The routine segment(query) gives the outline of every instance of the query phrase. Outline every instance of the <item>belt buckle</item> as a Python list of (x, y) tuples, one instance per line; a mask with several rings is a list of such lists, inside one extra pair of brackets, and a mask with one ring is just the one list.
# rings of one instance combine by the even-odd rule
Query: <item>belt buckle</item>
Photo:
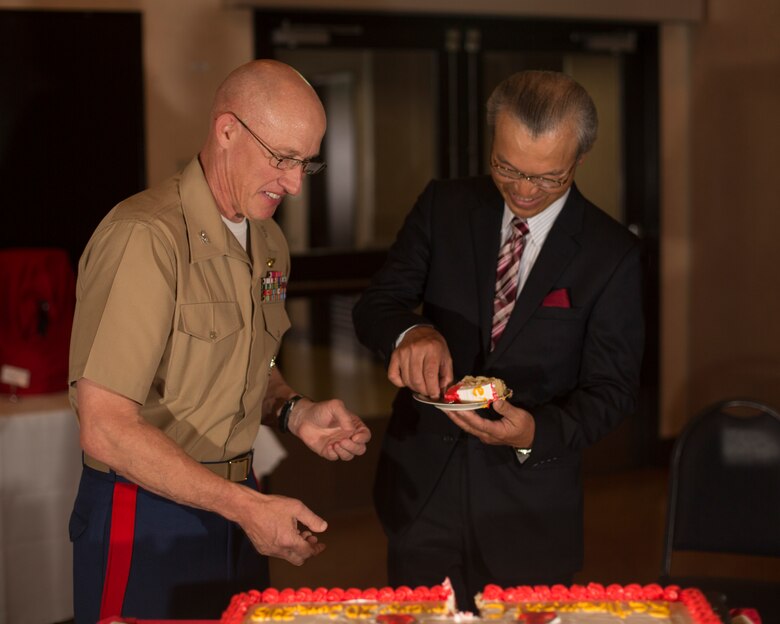
[(236, 482), (245, 481), (248, 477), (251, 465), (252, 464), (253, 452), (252, 451), (240, 458), (227, 461), (227, 478), (231, 481)]

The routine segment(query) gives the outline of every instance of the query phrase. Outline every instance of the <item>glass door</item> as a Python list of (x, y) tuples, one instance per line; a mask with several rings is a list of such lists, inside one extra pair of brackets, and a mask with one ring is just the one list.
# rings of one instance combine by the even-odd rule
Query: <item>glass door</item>
[[(586, 196), (642, 237), (647, 263), (649, 346), (653, 352), (657, 327), (657, 32), (653, 25), (448, 16), (302, 12), (271, 10), (255, 12), (256, 56), (278, 58), (299, 69), (319, 91), (328, 113), (329, 125), (322, 151), (329, 164), (324, 174), (311, 179), (302, 196), (286, 203), (277, 214), (294, 254), (289, 303), (293, 326), (281, 358), (295, 360), (297, 369), (309, 362), (318, 369), (310, 391), (316, 395), (338, 395), (341, 390), (359, 385), (352, 408), (367, 416), (387, 414), (394, 389), (385, 381), (383, 366), (356, 343), (349, 313), (353, 303), (381, 262), (403, 219), (430, 178), (486, 174), (490, 148), (484, 103), (495, 86), (506, 76), (523, 69), (550, 69), (568, 72), (590, 90), (600, 114), (600, 138), (577, 174), (577, 185)], [(648, 352), (642, 412), (629, 433), (634, 458), (643, 440), (655, 438), (656, 353)]]

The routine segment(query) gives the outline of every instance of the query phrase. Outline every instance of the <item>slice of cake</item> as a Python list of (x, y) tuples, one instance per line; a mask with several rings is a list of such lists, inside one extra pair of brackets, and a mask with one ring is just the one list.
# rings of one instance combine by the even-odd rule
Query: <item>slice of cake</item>
[(713, 610), (705, 596), (697, 589), (682, 589), (677, 586), (662, 587), (655, 584), (641, 586), (637, 584), (604, 586), (595, 582), (587, 585), (524, 586), (505, 588), (490, 584), (475, 598), (481, 618), (487, 621), (516, 622), (523, 624), (617, 624), (621, 623), (636, 624), (722, 624), (722, 620)]
[(458, 382), (447, 389), (444, 395), (444, 402), (449, 403), (483, 403), (485, 407), (494, 401), (500, 399), (508, 398), (511, 394), (503, 380), (494, 377), (478, 376), (465, 376)]

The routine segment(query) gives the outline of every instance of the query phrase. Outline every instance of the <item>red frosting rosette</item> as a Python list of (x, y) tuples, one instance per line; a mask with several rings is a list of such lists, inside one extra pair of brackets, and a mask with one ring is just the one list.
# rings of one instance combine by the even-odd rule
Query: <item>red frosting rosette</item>
[[(481, 602), (496, 602), (512, 605), (520, 603), (543, 603), (587, 601), (594, 602), (606, 600), (618, 602), (645, 601), (681, 602), (686, 608), (696, 624), (721, 624), (720, 618), (713, 610), (708, 600), (700, 590), (694, 588), (682, 589), (677, 585), (662, 586), (654, 583), (643, 585), (634, 583), (625, 585), (614, 584), (604, 585), (597, 583), (590, 583), (586, 585), (574, 584), (568, 587), (561, 585), (548, 586), (544, 585), (508, 587), (505, 588), (495, 584), (487, 584), (480, 595)], [(552, 611), (543, 611), (536, 613), (519, 613), (517, 621), (527, 624), (550, 621), (548, 616), (556, 614)]]
[[(373, 588), (362, 590), (354, 587), (346, 589), (335, 587), (331, 588), (319, 587), (312, 589), (308, 587), (279, 589), (269, 588), (262, 591), (252, 590), (233, 596), (227, 608), (223, 613), (220, 624), (241, 624), (247, 612), (256, 605), (334, 603), (363, 601), (377, 603), (447, 601), (452, 593), (451, 586), (446, 582), (432, 587), (418, 586), (413, 589), (408, 586)], [(409, 624), (414, 618), (410, 616), (390, 614), (381, 621), (382, 624)]]

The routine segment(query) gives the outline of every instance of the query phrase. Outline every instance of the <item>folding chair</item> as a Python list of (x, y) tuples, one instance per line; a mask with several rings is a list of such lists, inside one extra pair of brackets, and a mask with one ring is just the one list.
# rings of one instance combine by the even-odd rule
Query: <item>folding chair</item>
[(668, 505), (660, 582), (692, 586), (721, 593), (730, 607), (756, 607), (765, 623), (780, 622), (780, 584), (767, 581), (706, 576), (682, 577), (672, 575), (672, 558), (675, 551), (692, 551), (780, 557), (780, 413), (768, 406), (754, 400), (734, 399), (717, 403), (700, 412), (685, 428), (675, 443), (671, 458)]

